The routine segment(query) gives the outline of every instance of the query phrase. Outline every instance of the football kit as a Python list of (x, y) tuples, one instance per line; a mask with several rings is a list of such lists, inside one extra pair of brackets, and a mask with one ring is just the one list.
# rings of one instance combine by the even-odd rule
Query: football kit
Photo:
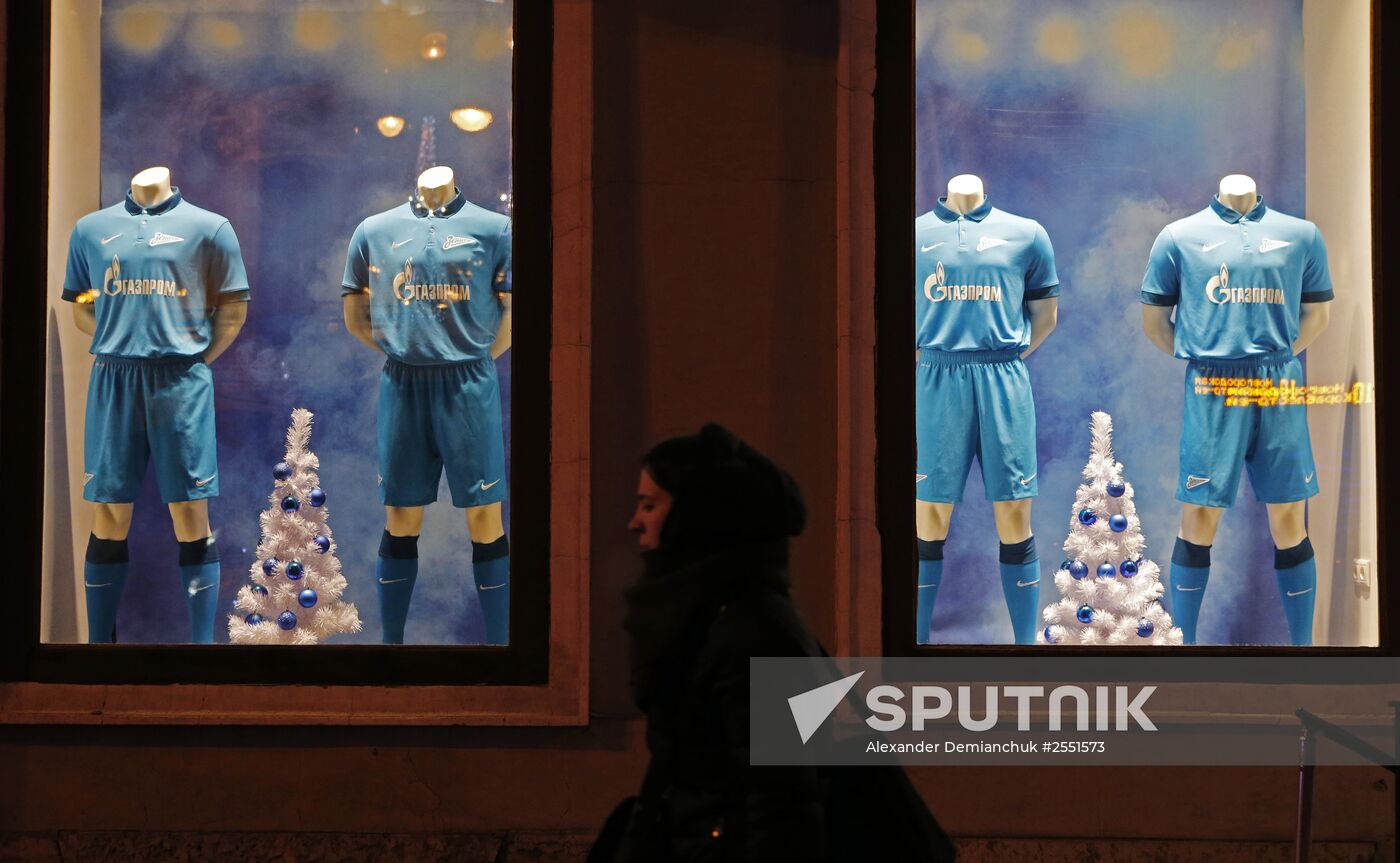
[[(917, 500), (951, 504), (960, 501), (974, 455), (980, 464), (986, 496), (993, 501), (1025, 499), (1038, 494), (1035, 409), (1029, 376), (1021, 355), (1030, 345), (1031, 325), (1025, 303), (1059, 296), (1059, 285), (1049, 236), (1037, 222), (995, 209), (988, 200), (965, 214), (953, 212), (942, 198), (932, 211), (915, 219), (915, 316), (918, 365), (916, 376)], [(1033, 537), (1000, 546), (1000, 574), (1017, 644), (1034, 641), (1038, 607), (1039, 563)], [(918, 541), (916, 641), (927, 643), (943, 562), (943, 541)]]
[[(212, 375), (202, 356), (213, 340), (213, 312), (222, 304), (249, 300), (249, 286), (237, 239), (227, 219), (184, 201), (177, 187), (169, 198), (154, 207), (142, 207), (128, 194), (123, 202), (82, 217), (71, 234), (62, 299), (93, 304), (96, 326), (90, 350), (95, 356), (89, 384), (85, 420), (83, 497), (99, 503), (131, 503), (136, 499), (148, 462), (152, 460), (163, 501), (173, 503), (212, 498), (219, 493)], [(126, 540), (105, 540), (92, 536), (84, 568), (90, 642), (114, 641), (115, 618), (129, 563)], [(180, 574), (187, 596), (195, 643), (212, 643), (214, 610), (218, 601), (219, 563), (213, 537), (180, 543)]]

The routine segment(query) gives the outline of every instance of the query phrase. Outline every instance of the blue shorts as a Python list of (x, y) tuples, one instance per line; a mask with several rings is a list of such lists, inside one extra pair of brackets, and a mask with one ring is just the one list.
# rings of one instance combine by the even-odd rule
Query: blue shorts
[(986, 495), (991, 501), (1032, 498), (1038, 494), (1035, 410), (1030, 380), (1019, 350), (943, 352), (925, 348), (921, 350), (916, 375), (916, 426), (917, 442), (916, 497), (919, 501), (953, 503), (960, 501), (974, 454), (981, 466)]
[(98, 355), (94, 361), (88, 390), (84, 443), (84, 499), (102, 503), (130, 503), (136, 500), (149, 460), (153, 460), (162, 499), (168, 503), (205, 499), (218, 496), (214, 393), (210, 368), (198, 357), (171, 357), (143, 359)]
[[(1259, 404), (1242, 390), (1266, 388), (1262, 394), (1268, 401), (1268, 389), (1286, 381), (1302, 386), (1303, 374), (1301, 362), (1287, 350), (1239, 360), (1190, 361), (1187, 366), (1177, 499), (1190, 504), (1227, 508), (1235, 503), (1242, 464), (1247, 467), (1256, 498), (1265, 503), (1284, 503), (1308, 499), (1319, 492), (1304, 404)], [(1248, 403), (1227, 404), (1232, 399)]]
[(422, 506), (435, 502), (444, 467), (454, 507), (465, 508), (503, 501), (506, 497), (505, 464), (500, 395), (495, 362), (487, 359), (437, 365), (410, 365), (389, 357), (380, 376), (378, 411), (378, 453), (380, 497), (387, 506)]

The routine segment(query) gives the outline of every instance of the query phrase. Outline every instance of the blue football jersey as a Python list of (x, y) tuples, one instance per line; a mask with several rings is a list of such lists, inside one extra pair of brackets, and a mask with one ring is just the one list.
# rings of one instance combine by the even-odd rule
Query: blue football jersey
[(1323, 238), (1314, 223), (1267, 208), (1261, 198), (1248, 214), (1240, 214), (1214, 198), (1204, 210), (1165, 226), (1152, 247), (1141, 290), (1143, 304), (1176, 307), (1175, 356), (1188, 360), (1236, 359), (1288, 350), (1297, 337), (1301, 303), (1330, 301), (1334, 296)]
[(502, 316), (497, 292), (511, 292), (511, 236), (509, 218), (469, 203), (460, 192), (440, 210), (429, 210), (417, 199), (363, 220), (350, 241), (341, 294), (369, 292), (374, 339), (386, 354), (407, 364), (428, 365), (488, 358)]
[(946, 199), (941, 199), (932, 211), (915, 219), (916, 287), (916, 347), (945, 351), (1025, 349), (1030, 344), (1031, 326), (1025, 311), (1025, 302), (1059, 296), (1059, 286), (1052, 247), (1046, 231), (1037, 222), (993, 208), (989, 200), (962, 216), (946, 206)]
[(89, 301), (95, 303), (96, 327), (90, 351), (95, 354), (135, 358), (200, 355), (210, 346), (212, 311), (222, 303), (248, 300), (249, 285), (237, 238), (227, 219), (184, 201), (177, 188), (169, 199), (154, 207), (141, 208), (128, 193), (125, 201), (82, 217), (72, 231), (62, 298), (70, 302)]

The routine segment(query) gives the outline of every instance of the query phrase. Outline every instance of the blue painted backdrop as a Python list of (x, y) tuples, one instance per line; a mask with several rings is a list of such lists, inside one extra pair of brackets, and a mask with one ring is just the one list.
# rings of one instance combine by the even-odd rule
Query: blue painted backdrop
[[(343, 327), (339, 287), (350, 233), (362, 218), (404, 202), (415, 184), (425, 116), (437, 123), (428, 162), (452, 166), (468, 199), (505, 212), (501, 196), (510, 189), (511, 4), (469, 0), (391, 0), (317, 5), (245, 0), (226, 15), (187, 11), (191, 5), (105, 0), (102, 29), (101, 197), (104, 204), (120, 201), (136, 170), (166, 164), (188, 200), (229, 217), (241, 241), (252, 287), (248, 323), (232, 349), (215, 363), (221, 495), (210, 508), (224, 566), (221, 598), (227, 608), (256, 553), (258, 524), (294, 406), (315, 412), (312, 448), (322, 460), (321, 477), (351, 601), (358, 605), (366, 631), (340, 641), (379, 642), (379, 626), (372, 571), (384, 520), (376, 489), (374, 414), (381, 355), (359, 344)], [(452, 508), (444, 485), (439, 504), (429, 509), (420, 548), (420, 577), (408, 629), (409, 642), (468, 643), (480, 641), (483, 631), (469, 575), (470, 545), (461, 511)], [(122, 642), (187, 641), (188, 626), (168, 516), (148, 475), (131, 534), (132, 572), (117, 625)], [(493, 125), (469, 135), (449, 122), (450, 109), (474, 105), (494, 112)], [(385, 115), (403, 116), (408, 126), (394, 139), (379, 134), (375, 119)], [(432, 32), (446, 37), (444, 56), (424, 59), (424, 38)], [(509, 442), (509, 353), (500, 363)]]
[[(1032, 521), (1046, 575), (1062, 558), (1074, 497), (1089, 450), (1088, 425), (1092, 410), (1108, 410), (1114, 416), (1116, 452), (1135, 488), (1150, 558), (1167, 568), (1180, 516), (1175, 494), (1184, 364), (1157, 351), (1141, 333), (1138, 291), (1151, 242), (1166, 223), (1206, 206), (1222, 175), (1239, 172), (1253, 176), (1269, 205), (1298, 216), (1304, 213), (1304, 99), (1302, 73), (1301, 0), (1146, 0), (1002, 0), (994, 3), (921, 0), (917, 7), (917, 212), (929, 211), (952, 175), (968, 172), (982, 177), (994, 205), (1040, 221), (1053, 241), (1062, 288), (1059, 328), (1028, 362), (1037, 403), (1040, 493)], [(1236, 507), (1226, 514), (1213, 550), (1212, 580), (1199, 625), (1201, 643), (1287, 643), (1286, 627), (1275, 587), (1266, 513), (1244, 480)], [(936, 641), (1009, 643), (1011, 631), (997, 575), (997, 537), (976, 469), (947, 540), (945, 576), (934, 618)], [(1059, 596), (1048, 576), (1042, 583), (1042, 606)]]

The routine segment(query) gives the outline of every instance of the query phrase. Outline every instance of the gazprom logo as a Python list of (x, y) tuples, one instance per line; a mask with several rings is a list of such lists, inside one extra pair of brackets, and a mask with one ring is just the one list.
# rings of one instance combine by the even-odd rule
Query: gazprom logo
[(1002, 295), (1000, 285), (947, 285), (944, 266), (940, 260), (936, 264), (934, 271), (926, 278), (923, 287), (924, 296), (931, 302), (941, 302), (947, 300), (982, 300), (1000, 303)]
[(1218, 274), (1207, 281), (1205, 288), (1205, 296), (1214, 305), (1223, 305), (1231, 303), (1249, 303), (1284, 304), (1285, 300), (1284, 292), (1280, 289), (1270, 288), (1229, 288), (1230, 277), (1227, 265), (1222, 262)]

